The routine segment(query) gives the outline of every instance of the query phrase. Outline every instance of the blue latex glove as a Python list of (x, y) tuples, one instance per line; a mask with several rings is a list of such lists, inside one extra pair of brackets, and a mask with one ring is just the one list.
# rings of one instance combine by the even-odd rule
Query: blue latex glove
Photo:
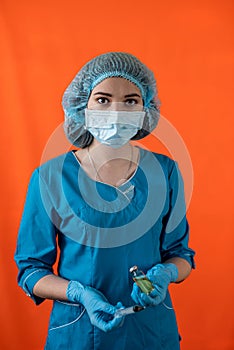
[(132, 292), (131, 296), (135, 303), (144, 306), (155, 306), (161, 303), (165, 299), (169, 283), (177, 281), (178, 275), (178, 270), (175, 264), (169, 263), (167, 264), (158, 264), (149, 270), (146, 275), (151, 282), (154, 288), (149, 295), (142, 293), (139, 287), (134, 283)]
[(106, 332), (110, 331), (122, 325), (125, 317), (114, 317), (116, 310), (124, 307), (120, 301), (115, 307), (109, 303), (103, 294), (99, 291), (93, 288), (88, 286), (84, 286), (77, 281), (70, 281), (67, 288), (66, 294), (69, 301), (74, 302), (81, 303), (85, 308), (89, 316), (91, 324)]

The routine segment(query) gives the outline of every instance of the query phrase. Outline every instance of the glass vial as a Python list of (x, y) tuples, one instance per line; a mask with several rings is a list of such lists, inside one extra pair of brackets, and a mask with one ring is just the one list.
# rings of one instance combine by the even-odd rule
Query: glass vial
[(132, 266), (129, 270), (129, 271), (131, 274), (133, 279), (138, 286), (141, 290), (142, 292), (146, 294), (150, 294), (150, 293), (154, 288), (152, 284), (145, 274), (140, 269), (139, 271), (138, 266)]

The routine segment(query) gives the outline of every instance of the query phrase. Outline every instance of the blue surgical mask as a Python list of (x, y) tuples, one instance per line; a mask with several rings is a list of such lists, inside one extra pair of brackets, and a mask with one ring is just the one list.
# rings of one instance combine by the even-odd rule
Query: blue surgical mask
[(85, 128), (101, 143), (110, 146), (114, 148), (119, 148), (128, 143), (131, 138), (137, 134), (137, 133), (142, 127), (145, 115), (145, 112), (141, 111), (130, 111), (97, 110), (85, 109)]

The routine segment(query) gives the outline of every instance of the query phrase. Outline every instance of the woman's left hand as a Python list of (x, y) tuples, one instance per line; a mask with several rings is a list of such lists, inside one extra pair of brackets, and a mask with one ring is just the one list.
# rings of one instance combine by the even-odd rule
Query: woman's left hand
[(175, 264), (169, 263), (167, 264), (158, 264), (149, 270), (146, 275), (151, 282), (154, 288), (149, 295), (142, 292), (135, 282), (132, 291), (131, 296), (135, 303), (144, 306), (155, 306), (161, 303), (165, 299), (169, 283), (177, 281), (178, 275), (178, 270)]

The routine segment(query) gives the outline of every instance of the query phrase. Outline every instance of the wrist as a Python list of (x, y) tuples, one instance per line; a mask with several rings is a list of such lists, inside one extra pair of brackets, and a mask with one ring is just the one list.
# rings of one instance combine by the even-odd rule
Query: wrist
[(83, 290), (84, 292), (84, 287), (80, 282), (71, 280), (68, 284), (66, 291), (66, 295), (68, 300), (72, 302), (80, 302), (81, 297)]
[(167, 263), (163, 264), (164, 267), (166, 272), (169, 274), (170, 274), (170, 282), (176, 282), (176, 281), (178, 278), (178, 269), (176, 265), (172, 263)]

